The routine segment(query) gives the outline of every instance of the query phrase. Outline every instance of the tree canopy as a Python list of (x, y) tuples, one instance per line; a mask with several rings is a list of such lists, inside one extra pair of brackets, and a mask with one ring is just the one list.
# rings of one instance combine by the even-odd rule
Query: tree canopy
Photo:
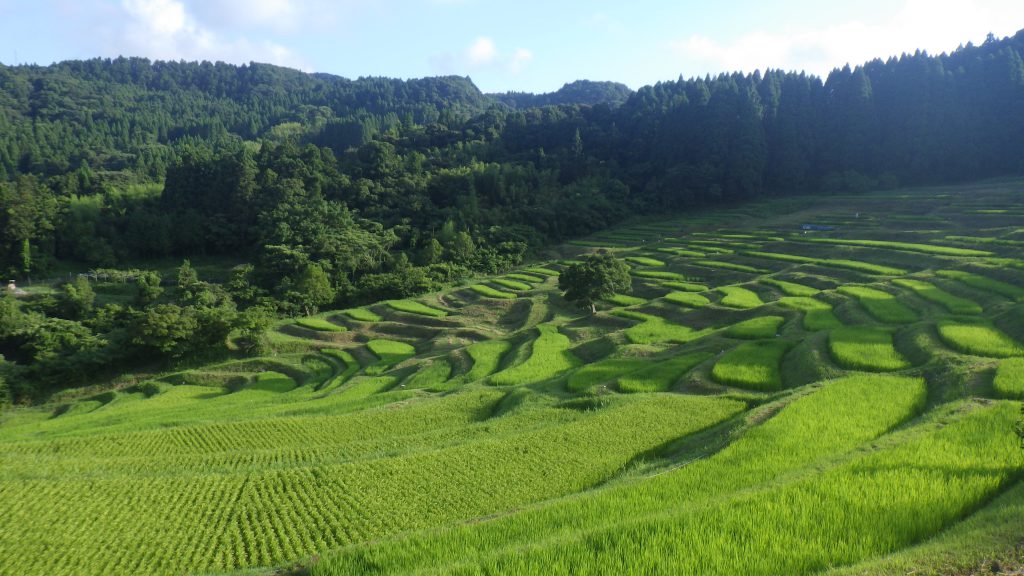
[(572, 264), (560, 273), (558, 281), (559, 289), (564, 291), (564, 296), (567, 300), (585, 308), (589, 308), (592, 314), (596, 312), (596, 302), (619, 293), (629, 292), (631, 288), (631, 279), (628, 266), (610, 253), (604, 252), (587, 256), (584, 261)]

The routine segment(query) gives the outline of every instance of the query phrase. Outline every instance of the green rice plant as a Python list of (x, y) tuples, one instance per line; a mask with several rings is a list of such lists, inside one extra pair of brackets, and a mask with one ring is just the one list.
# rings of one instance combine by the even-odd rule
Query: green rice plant
[[(821, 536), (821, 527), (856, 518), (869, 550), (859, 550), (858, 555), (873, 556), (890, 549), (874, 538), (889, 525), (876, 523), (881, 510), (860, 496), (856, 480), (875, 480), (868, 466), (842, 468), (848, 475), (840, 488), (831, 484), (841, 477), (797, 474), (792, 478), (786, 472), (804, 470), (879, 437), (917, 413), (927, 402), (927, 390), (922, 379), (882, 375), (858, 375), (830, 382), (815, 392), (792, 401), (779, 414), (758, 425), (714, 455), (652, 477), (545, 504), (488, 521), (468, 524), (444, 531), (423, 532), (328, 553), (313, 569), (313, 576), (356, 574), (369, 562), (383, 573), (404, 573), (428, 569), (436, 573), (483, 572), (486, 565), (499, 573), (626, 573), (705, 574), (786, 574), (815, 572), (822, 566), (842, 564), (848, 550), (845, 523), (841, 534)], [(893, 517), (920, 517), (914, 504), (920, 499), (949, 497), (939, 467), (896, 464), (899, 456), (916, 457), (934, 454), (966, 470), (985, 455), (1000, 454), (1000, 473), (1008, 477), (1014, 461), (1020, 460), (1005, 429), (1013, 410), (1004, 409), (971, 432), (942, 430), (932, 445), (917, 444), (899, 452), (890, 448), (885, 461), (870, 460), (881, 472), (897, 469), (940, 476), (933, 488), (909, 490), (902, 484), (896, 491), (913, 501), (885, 507), (900, 512)], [(781, 533), (772, 522), (811, 514), (815, 518)], [(788, 486), (814, 486), (825, 492), (797, 497)], [(742, 525), (742, 533), (766, 540), (752, 547), (735, 537)], [(510, 557), (530, 555), (536, 560), (527, 566), (512, 564)], [(795, 549), (806, 559), (809, 569), (791, 563)], [(871, 485), (883, 489), (885, 481), (903, 477), (884, 474)], [(940, 447), (951, 439), (956, 450), (947, 456)], [(716, 542), (715, 554), (709, 557), (705, 543)], [(781, 538), (792, 539), (781, 549), (772, 544)], [(851, 503), (841, 507), (827, 504), (836, 500)], [(983, 447), (970, 444), (974, 436), (982, 440)], [(817, 537), (812, 545), (803, 544), (803, 539)], [(980, 495), (962, 495), (964, 503)], [(907, 541), (922, 540), (918, 532)], [(800, 513), (787, 514), (796, 505)], [(941, 530), (941, 522), (929, 529)]]
[(697, 260), (695, 264), (707, 267), (751, 273), (755, 274), (766, 273), (766, 270), (760, 269), (745, 265), (730, 262), (711, 260)]
[(466, 348), (466, 351), (473, 361), (470, 371), (461, 378), (466, 382), (474, 382), (492, 374), (496, 371), (503, 357), (513, 347), (510, 342), (503, 340), (488, 340), (473, 344)]
[(930, 283), (914, 279), (896, 279), (892, 282), (898, 286), (911, 289), (922, 298), (943, 306), (951, 313), (967, 315), (978, 315), (982, 313), (982, 307), (973, 301), (959, 297), (942, 290)]
[(665, 300), (678, 304), (694, 308), (698, 308), (706, 306), (711, 303), (709, 299), (699, 293), (691, 292), (674, 291), (669, 293), (664, 296)]
[(746, 309), (755, 308), (765, 304), (756, 293), (748, 289), (736, 286), (718, 287), (718, 291), (722, 292), (725, 296), (720, 300), (722, 305), (735, 308)]
[(812, 264), (821, 266), (842, 268), (871, 274), (895, 276), (905, 275), (907, 271), (897, 268), (853, 260), (816, 258), (789, 254), (757, 251), (747, 251), (745, 255), (804, 264)]
[(381, 394), (394, 388), (398, 382), (398, 378), (391, 376), (376, 376), (360, 375), (351, 379), (346, 386), (340, 389), (332, 395), (332, 399), (349, 402), (366, 399), (374, 395)]
[(664, 361), (658, 362), (652, 365), (650, 360), (643, 362), (647, 367), (636, 370), (618, 379), (618, 387), (621, 392), (628, 393), (640, 393), (661, 392), (669, 390), (688, 372), (701, 363), (712, 357), (709, 353), (699, 352), (680, 355)]
[(329, 356), (335, 361), (341, 363), (343, 367), (342, 371), (335, 376), (322, 383), (319, 390), (325, 392), (337, 388), (343, 384), (359, 371), (361, 367), (358, 361), (353, 357), (351, 353), (345, 350), (331, 348), (327, 348), (322, 351), (324, 355)]
[(1000, 397), (1009, 398), (1024, 399), (1024, 358), (1009, 358), (1001, 361), (996, 371), (993, 385), (996, 392)]
[(707, 291), (708, 287), (703, 284), (687, 282), (679, 282), (670, 281), (666, 282), (662, 282), (661, 286), (687, 292), (702, 292)]
[(746, 320), (730, 326), (724, 331), (725, 336), (733, 338), (746, 339), (761, 339), (775, 337), (778, 333), (779, 329), (785, 321), (785, 318), (780, 316), (761, 316)]
[(813, 331), (829, 330), (843, 326), (842, 322), (833, 313), (831, 305), (816, 299), (808, 297), (787, 296), (779, 299), (775, 302), (786, 307), (804, 312), (803, 326), (806, 330)]
[(543, 276), (547, 276), (551, 277), (560, 275), (557, 271), (548, 268), (542, 267), (533, 267), (524, 269), (524, 272), (526, 272)]
[(343, 313), (355, 320), (363, 322), (379, 322), (384, 319), (379, 315), (366, 308), (357, 308), (344, 311)]
[(938, 245), (872, 240), (833, 239), (827, 238), (793, 238), (798, 241), (805, 242), (844, 245), (889, 249), (949, 256), (991, 256), (992, 252)]
[(524, 282), (503, 278), (495, 278), (490, 281), (505, 288), (517, 291), (524, 291), (532, 289), (532, 286)]
[(793, 297), (809, 297), (819, 294), (820, 290), (811, 287), (796, 283), (780, 280), (773, 278), (762, 278), (760, 282), (780, 289), (785, 295)]
[(621, 294), (616, 294), (604, 300), (618, 306), (635, 306), (647, 303), (645, 299), (633, 296)]
[(386, 371), (396, 364), (416, 354), (415, 348), (409, 344), (402, 342), (384, 339), (373, 339), (366, 343), (367, 348), (378, 357), (379, 361), (371, 366), (367, 366), (364, 373), (371, 376), (380, 374)]
[(990, 324), (980, 321), (972, 322), (945, 320), (939, 322), (937, 326), (939, 334), (943, 341), (954, 349), (964, 353), (980, 356), (999, 358), (1024, 355), (1024, 349), (1011, 338)]
[(634, 372), (650, 365), (650, 360), (643, 358), (611, 358), (588, 364), (571, 374), (568, 380), (567, 387), (571, 392), (584, 392), (596, 385), (614, 380), (620, 376)]
[(1006, 246), (1024, 246), (1024, 241), (1014, 240), (1010, 240), (999, 238), (987, 237), (965, 236), (954, 236), (945, 236), (946, 239), (954, 241), (972, 244), (988, 244)]
[(664, 262), (653, 258), (640, 256), (630, 256), (625, 258), (626, 261), (643, 266), (660, 267), (666, 266)]
[(1024, 288), (976, 274), (955, 270), (941, 270), (935, 273), (942, 277), (954, 279), (973, 288), (988, 292), (994, 293), (1016, 301), (1024, 301)]
[(608, 240), (571, 240), (567, 243), (574, 246), (593, 248), (603, 248), (608, 249), (625, 247), (629, 244), (623, 242)]
[(517, 280), (530, 283), (540, 283), (544, 282), (544, 278), (542, 277), (518, 273), (510, 273), (505, 275), (505, 277), (510, 279)]
[(296, 382), (288, 376), (280, 373), (270, 371), (257, 374), (255, 378), (244, 387), (248, 390), (257, 390), (280, 393), (290, 391), (296, 387)]
[(783, 384), (779, 368), (782, 358), (792, 345), (791, 342), (779, 340), (766, 340), (743, 343), (724, 355), (713, 366), (711, 374), (718, 383), (759, 391), (771, 391), (781, 389)]
[(829, 350), (836, 363), (844, 368), (871, 371), (891, 371), (909, 368), (911, 364), (895, 349), (892, 333), (883, 329), (859, 326), (836, 328), (829, 333)]
[(447, 359), (441, 358), (429, 362), (422, 368), (403, 383), (402, 386), (408, 389), (427, 389), (431, 391), (441, 391), (447, 388), (443, 385), (450, 380), (452, 371), (451, 363)]
[(484, 284), (476, 284), (469, 286), (470, 289), (486, 297), (498, 299), (515, 299), (519, 297), (516, 294), (499, 290)]
[(343, 332), (348, 331), (346, 327), (335, 324), (323, 318), (302, 318), (295, 321), (295, 324), (304, 328), (317, 331), (334, 332)]
[(632, 275), (643, 278), (647, 278), (663, 280), (681, 281), (684, 282), (688, 280), (688, 278), (682, 274), (673, 272), (650, 270), (644, 270), (635, 270), (631, 271)]
[(688, 327), (672, 323), (660, 317), (624, 310), (615, 310), (610, 313), (619, 316), (639, 320), (641, 322), (623, 331), (630, 341), (637, 344), (654, 344), (666, 342), (685, 343), (695, 340), (711, 333), (711, 330), (696, 331)]
[(508, 386), (532, 384), (550, 379), (582, 364), (582, 362), (570, 352), (571, 342), (569, 338), (558, 331), (557, 327), (551, 324), (540, 324), (536, 328), (539, 333), (539, 337), (532, 342), (530, 357), (523, 363), (492, 375), (489, 381), (492, 385), (503, 386)]
[(671, 254), (675, 256), (684, 257), (702, 258), (706, 256), (706, 253), (674, 247), (661, 247), (656, 249), (661, 252)]
[(839, 292), (856, 298), (872, 317), (882, 322), (902, 324), (912, 323), (918, 320), (918, 314), (900, 302), (892, 294), (876, 289), (864, 286), (843, 286), (838, 289)]
[(438, 318), (442, 318), (448, 315), (447, 311), (429, 306), (417, 301), (409, 300), (391, 300), (384, 302), (391, 308), (400, 311), (413, 314)]

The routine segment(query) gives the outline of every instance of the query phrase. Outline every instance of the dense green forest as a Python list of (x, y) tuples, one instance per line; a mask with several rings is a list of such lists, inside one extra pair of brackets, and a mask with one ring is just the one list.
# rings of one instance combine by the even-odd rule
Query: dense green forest
[[(0, 268), (16, 279), (48, 278), (58, 264), (122, 275), (136, 290), (130, 302), (99, 303), (87, 279), (77, 280), (42, 298), (0, 301), (0, 372), (16, 400), (35, 396), (54, 386), (80, 383), (103, 368), (216, 353), (229, 330), (249, 331), (254, 348), (269, 317), (428, 292), (475, 272), (505, 272), (543, 245), (608, 227), (628, 216), (741, 201), (759, 196), (815, 191), (840, 193), (1022, 173), (1024, 162), (1024, 31), (938, 56), (917, 53), (835, 70), (825, 80), (802, 73), (771, 71), (667, 81), (629, 93), (613, 83), (574, 83), (551, 95), (483, 95), (468, 78), (448, 77), (404, 81), (380, 78), (352, 80), (258, 64), (159, 62), (130, 58), (0, 68)], [(156, 258), (232, 257), (240, 263), (225, 282), (205, 283), (186, 262), (172, 280), (149, 270), (128, 271)]]

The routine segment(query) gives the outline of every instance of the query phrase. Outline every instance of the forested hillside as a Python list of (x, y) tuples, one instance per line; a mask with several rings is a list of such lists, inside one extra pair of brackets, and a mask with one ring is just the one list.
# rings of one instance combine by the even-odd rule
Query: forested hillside
[[(1024, 172), (1024, 33), (936, 56), (918, 53), (833, 71), (825, 80), (799, 73), (772, 71), (662, 82), (627, 95), (613, 84), (576, 83), (547, 96), (485, 96), (466, 78), (446, 77), (404, 81), (379, 78), (347, 79), (274, 67), (116, 59), (0, 68), (0, 268), (14, 278), (47, 277), (59, 262), (78, 270), (144, 267), (148, 260), (220, 255), (244, 264), (233, 271), (232, 282), (166, 293), (151, 270), (127, 275), (140, 291), (130, 302), (86, 306), (80, 299), (87, 286), (67, 287), (55, 298), (5, 307), (0, 322), (0, 352), (8, 358), (8, 380), (58, 382), (123, 360), (185, 355), (181, 341), (215, 342), (254, 308), (282, 315), (423, 293), (472, 273), (505, 271), (541, 245), (608, 227), (630, 215), (739, 201), (764, 195), (816, 191), (857, 192), (900, 185), (949, 182)], [(166, 323), (185, 327), (169, 335), (159, 329)]]

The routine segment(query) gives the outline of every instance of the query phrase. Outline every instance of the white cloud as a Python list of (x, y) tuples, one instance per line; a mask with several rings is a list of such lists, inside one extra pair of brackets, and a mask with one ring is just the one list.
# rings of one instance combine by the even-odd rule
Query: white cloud
[(484, 65), (492, 63), (497, 57), (497, 50), (494, 41), (488, 37), (478, 37), (466, 51), (465, 56), (468, 62), (472, 65)]
[(484, 36), (479, 36), (471, 44), (460, 53), (454, 54), (449, 52), (432, 56), (429, 60), (432, 67), (437, 73), (446, 74), (462, 74), (485, 71), (491, 72), (502, 71), (513, 74), (519, 74), (528, 64), (533, 59), (534, 55), (531, 50), (521, 47), (516, 49), (509, 54), (500, 50), (492, 38)]
[(904, 4), (888, 21), (872, 24), (853, 21), (817, 29), (786, 33), (754, 31), (729, 42), (721, 42), (707, 36), (697, 35), (670, 42), (669, 49), (686, 68), (684, 74), (689, 75), (739, 70), (747, 72), (768, 68), (806, 71), (824, 76), (834, 68), (847, 64), (856, 65), (875, 58), (885, 58), (922, 49), (934, 54), (950, 51), (968, 41), (981, 42), (990, 31), (1000, 36), (1014, 33), (1024, 20), (1024, 3), (1007, 10), (994, 11), (975, 0), (905, 0)]
[[(112, 31), (113, 38), (109, 39), (115, 50), (126, 55), (134, 55), (167, 60), (218, 60), (236, 63), (243, 63), (251, 61), (265, 62), (305, 69), (305, 63), (287, 47), (268, 40), (253, 41), (244, 36), (229, 37), (201, 24), (182, 0), (122, 0), (121, 8), (126, 17), (121, 25)], [(258, 0), (251, 2), (256, 18), (268, 18), (287, 9), (288, 0)]]

